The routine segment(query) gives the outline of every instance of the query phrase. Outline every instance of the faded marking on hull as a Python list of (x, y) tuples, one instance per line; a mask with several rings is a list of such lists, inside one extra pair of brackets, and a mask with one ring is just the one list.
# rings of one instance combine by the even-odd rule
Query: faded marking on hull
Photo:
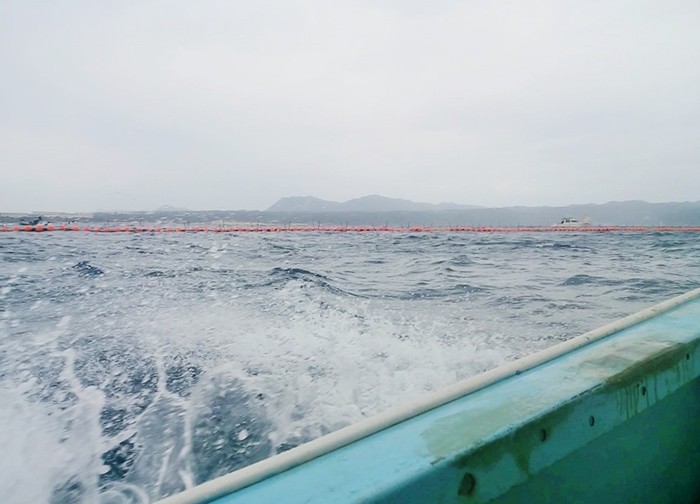
[[(693, 358), (700, 344), (696, 339), (687, 343), (654, 340), (621, 342), (596, 349), (595, 354), (581, 361), (573, 358), (566, 366), (571, 373), (553, 387), (543, 391), (522, 390), (523, 394), (481, 401), (474, 397), (474, 403), (484, 407), (466, 410), (437, 420), (421, 434), (436, 464), (448, 460), (459, 471), (473, 473), (478, 481), (491, 470), (509, 475), (509, 482), (501, 481), (500, 492), (518, 484), (562, 458), (645, 410), (697, 377)], [(584, 410), (593, 404), (617, 418), (603, 418), (596, 422), (594, 415), (588, 429), (580, 428), (590, 418)], [(474, 493), (466, 498), (470, 502), (484, 502), (494, 497), (483, 485), (476, 485)], [(558, 447), (552, 442), (559, 436)], [(535, 454), (539, 463), (532, 464)]]

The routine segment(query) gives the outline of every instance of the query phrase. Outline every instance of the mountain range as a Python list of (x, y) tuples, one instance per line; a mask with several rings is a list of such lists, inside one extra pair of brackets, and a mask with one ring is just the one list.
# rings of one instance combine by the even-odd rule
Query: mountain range
[(422, 203), (374, 195), (353, 199), (343, 203), (311, 197), (284, 197), (261, 214), (275, 222), (316, 222), (332, 224), (368, 225), (380, 225), (388, 223), (395, 225), (481, 225), (504, 226), (551, 225), (565, 217), (588, 218), (593, 225), (637, 225), (656, 226), (661, 225), (700, 226), (700, 201), (686, 202), (651, 203), (643, 201), (614, 201), (602, 204), (583, 204), (553, 207), (548, 206), (532, 207), (519, 206), (492, 208), (448, 203), (438, 204)]
[(455, 210), (478, 208), (478, 206), (449, 203), (443, 203), (435, 204), (411, 201), (406, 199), (392, 198), (376, 195), (370, 195), (341, 202), (325, 200), (311, 196), (297, 197), (283, 197), (265, 211), (268, 212), (385, 212), (408, 211)]

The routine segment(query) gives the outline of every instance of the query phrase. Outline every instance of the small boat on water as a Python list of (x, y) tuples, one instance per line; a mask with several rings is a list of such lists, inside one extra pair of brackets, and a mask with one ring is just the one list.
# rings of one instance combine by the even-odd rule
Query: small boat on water
[(553, 227), (572, 228), (578, 228), (589, 227), (591, 226), (590, 219), (586, 219), (580, 220), (570, 217), (566, 217), (557, 223), (552, 225)]
[(43, 220), (42, 216), (20, 220), (19, 225), (23, 225), (35, 226), (40, 225), (45, 226), (43, 225), (47, 225), (50, 223), (47, 221)]
[(162, 500), (161, 504), (192, 504), (345, 503), (664, 503), (697, 502), (700, 497), (700, 296), (700, 288), (550, 348), (495, 369), (237, 471)]

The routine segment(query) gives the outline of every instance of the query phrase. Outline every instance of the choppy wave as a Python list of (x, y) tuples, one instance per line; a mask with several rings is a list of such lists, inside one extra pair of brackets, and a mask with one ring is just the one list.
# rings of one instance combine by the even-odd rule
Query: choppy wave
[(578, 334), (697, 286), (700, 282), (700, 249), (693, 236), (654, 233), (629, 235), (405, 234), (347, 235), (52, 235), (8, 234), (0, 238), (0, 438), (4, 456), (0, 468), (0, 488), (6, 489), (8, 502), (54, 503), (141, 502), (158, 499), (300, 444), (425, 393)]

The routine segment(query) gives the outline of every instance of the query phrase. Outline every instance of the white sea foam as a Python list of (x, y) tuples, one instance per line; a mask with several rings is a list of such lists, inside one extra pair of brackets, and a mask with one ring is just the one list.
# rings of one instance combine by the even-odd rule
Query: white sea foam
[[(589, 329), (676, 293), (700, 277), (700, 255), (693, 244), (662, 256), (668, 271), (661, 279), (655, 240), (635, 238), (653, 261), (629, 261), (627, 245), (610, 245), (611, 237), (547, 237), (544, 247), (536, 236), (520, 244), (517, 237), (467, 237), (417, 239), (409, 237), (305, 236), (138, 236), (19, 238), (55, 240), (56, 251), (31, 264), (8, 262), (0, 277), (0, 393), (0, 487), (8, 491), (6, 502), (139, 503), (153, 500), (342, 427), (509, 360)], [(36, 251), (24, 242), (17, 249)]]
[(5, 502), (30, 504), (55, 501), (57, 495), (80, 492), (82, 502), (96, 502), (98, 493), (97, 475), (100, 467), (101, 430), (99, 424), (99, 412), (102, 405), (101, 394), (97, 389), (80, 387), (73, 390), (78, 395), (74, 405), (64, 409), (48, 404), (29, 399), (20, 390), (0, 389), (0, 446), (4, 447), (0, 465), (0, 484)]
[(453, 314), (431, 307), (407, 313), (388, 300), (345, 299), (342, 306), (333, 306), (322, 292), (310, 290), (303, 281), (292, 281), (271, 293), (264, 305), (234, 298), (215, 307), (194, 307), (196, 318), (177, 311), (162, 312), (151, 324), (153, 337), (162, 344), (211, 350), (203, 359), (209, 373), (224, 373), (235, 376), (250, 394), (264, 393), (265, 409), (274, 427), (268, 434), (274, 445), (307, 440), (347, 425), (435, 389), (504, 362), (504, 353), (498, 349), (477, 349), (468, 323), (457, 324)]

